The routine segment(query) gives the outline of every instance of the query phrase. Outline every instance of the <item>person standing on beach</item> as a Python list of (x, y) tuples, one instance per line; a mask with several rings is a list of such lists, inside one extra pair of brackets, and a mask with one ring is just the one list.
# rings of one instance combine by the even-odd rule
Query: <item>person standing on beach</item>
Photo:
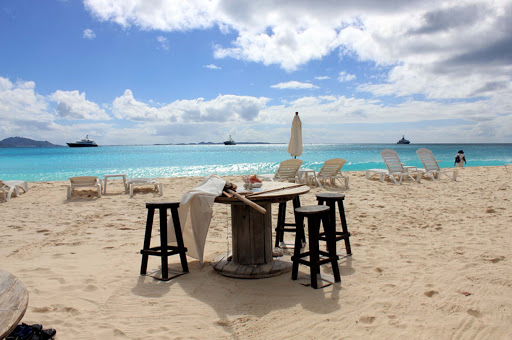
[(461, 167), (465, 166), (464, 165), (464, 163), (467, 163), (465, 157), (463, 150), (459, 150), (455, 158), (454, 166)]

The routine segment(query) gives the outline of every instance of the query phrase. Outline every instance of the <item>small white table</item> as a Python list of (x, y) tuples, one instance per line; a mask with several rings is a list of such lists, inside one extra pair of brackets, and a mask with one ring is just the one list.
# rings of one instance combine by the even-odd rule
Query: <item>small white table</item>
[(320, 184), (317, 178), (315, 170), (311, 169), (299, 169), (298, 172), (298, 176), (300, 181), (302, 182), (302, 176), (305, 176), (305, 183), (307, 184), (311, 184), (312, 180), (310, 180), (310, 175), (311, 173), (311, 177), (314, 178), (314, 179), (319, 187), (320, 187)]
[(120, 177), (122, 178), (125, 191), (125, 193), (127, 193), (126, 174), (105, 174), (103, 175), (104, 179), (104, 186), (103, 193), (106, 194), (107, 188), (107, 179), (110, 178), (116, 177)]

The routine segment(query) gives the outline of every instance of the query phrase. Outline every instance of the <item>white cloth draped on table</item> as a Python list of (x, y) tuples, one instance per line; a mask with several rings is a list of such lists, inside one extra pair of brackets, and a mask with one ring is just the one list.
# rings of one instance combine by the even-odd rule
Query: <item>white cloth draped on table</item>
[[(226, 182), (217, 175), (210, 175), (197, 187), (188, 191), (182, 196), (178, 210), (185, 248), (187, 246), (187, 255), (198, 259), (201, 267), (203, 263), (203, 255), (206, 238), (213, 213), (213, 206), (215, 198), (221, 195)], [(172, 245), (176, 245), (176, 241), (173, 222), (171, 216), (168, 220), (168, 242)]]

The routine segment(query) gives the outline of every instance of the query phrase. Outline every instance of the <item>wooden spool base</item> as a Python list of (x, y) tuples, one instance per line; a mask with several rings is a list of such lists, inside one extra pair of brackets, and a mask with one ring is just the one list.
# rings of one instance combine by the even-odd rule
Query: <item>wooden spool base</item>
[(258, 265), (242, 265), (234, 262), (231, 257), (231, 252), (229, 253), (225, 253), (217, 257), (210, 265), (220, 274), (228, 277), (248, 279), (257, 279), (277, 276), (291, 271), (292, 267), (292, 262), (282, 258), (276, 258), (270, 263)]

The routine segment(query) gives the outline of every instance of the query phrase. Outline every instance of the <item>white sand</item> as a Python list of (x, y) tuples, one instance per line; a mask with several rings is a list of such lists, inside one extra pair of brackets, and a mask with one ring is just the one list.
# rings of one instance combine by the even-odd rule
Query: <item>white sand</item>
[[(241, 280), (224, 277), (216, 273), (208, 263), (229, 248), (230, 211), (228, 206), (216, 204), (205, 251), (205, 265), (200, 269), (197, 260), (189, 258), (190, 273), (165, 283), (139, 274), (146, 215), (145, 202), (178, 200), (184, 192), (198, 184), (202, 178), (163, 178), (164, 194), (162, 198), (149, 190), (137, 191), (133, 199), (122, 193), (120, 181), (109, 180), (108, 194), (99, 199), (86, 197), (87, 192), (70, 201), (66, 200), (66, 182), (29, 183), (29, 192), (0, 205), (1, 226), (0, 267), (17, 276), (26, 286), (30, 294), (29, 307), (22, 322), (40, 324), (57, 330), (57, 339), (105, 339), (246, 338), (259, 339), (282, 338), (319, 339), (512, 339), (512, 196), (511, 189), (512, 173), (503, 167), (482, 167), (460, 169), (457, 183), (445, 178), (436, 182), (425, 179), (419, 184), (408, 181), (401, 186), (364, 179), (364, 172), (349, 172), (351, 187), (349, 191), (327, 188), (346, 193), (345, 207), (354, 257), (339, 262), (343, 282), (317, 291), (291, 280), (291, 274), (260, 280)], [(324, 190), (316, 187), (301, 197), (303, 205), (316, 204), (315, 194)], [(148, 271), (159, 269), (159, 258), (150, 257)], [(172, 266), (179, 268), (178, 256), (171, 256)], [(309, 268), (301, 266), (299, 275), (305, 275)], [(274, 223), (277, 217), (277, 205), (272, 210)], [(330, 274), (330, 267), (325, 265), (322, 270)], [(233, 182), (241, 178), (227, 177)]]

